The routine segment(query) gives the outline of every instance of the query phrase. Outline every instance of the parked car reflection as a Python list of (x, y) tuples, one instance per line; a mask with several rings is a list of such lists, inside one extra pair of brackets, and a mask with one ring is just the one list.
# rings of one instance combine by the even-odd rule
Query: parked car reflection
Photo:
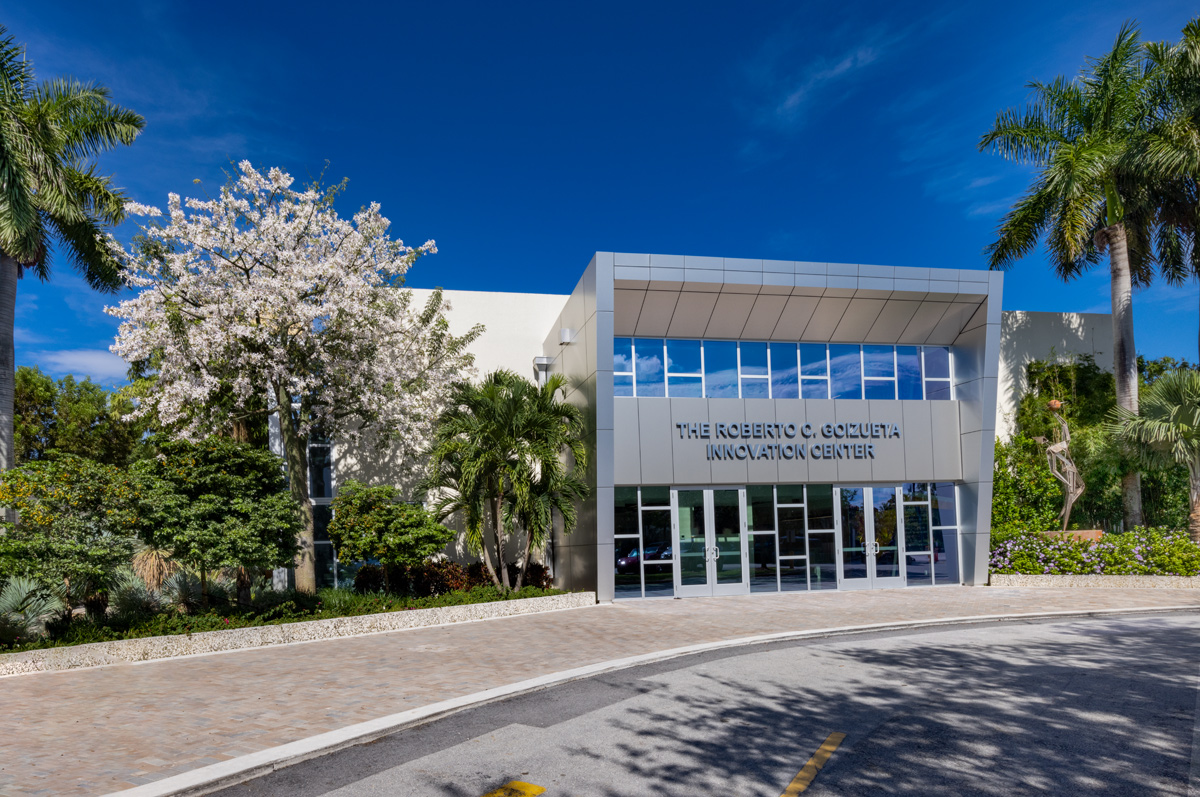
[[(646, 572), (663, 572), (670, 569), (673, 552), (669, 544), (646, 546), (645, 550)], [(621, 574), (634, 573), (638, 571), (640, 558), (638, 549), (633, 548), (626, 555), (617, 559), (616, 564), (616, 573)]]

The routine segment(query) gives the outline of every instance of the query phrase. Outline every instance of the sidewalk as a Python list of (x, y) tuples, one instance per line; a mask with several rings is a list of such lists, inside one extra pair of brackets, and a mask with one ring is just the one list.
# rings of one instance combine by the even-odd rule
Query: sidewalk
[(170, 660), (0, 678), (0, 794), (97, 795), (119, 790), (385, 715), (575, 667), (672, 648), (778, 632), (944, 618), (1044, 612), (1200, 606), (1200, 590), (949, 588), (755, 596), (678, 600), (644, 600), (496, 620)]

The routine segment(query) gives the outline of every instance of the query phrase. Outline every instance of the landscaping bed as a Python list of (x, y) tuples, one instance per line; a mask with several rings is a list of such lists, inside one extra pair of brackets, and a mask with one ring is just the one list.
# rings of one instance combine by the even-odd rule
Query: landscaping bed
[[(397, 603), (407, 601), (407, 605), (380, 613), (345, 614), (297, 621), (281, 619), (236, 627), (222, 623), (220, 629), (118, 639), (80, 644), (44, 643), (0, 655), (0, 676), (158, 659), (308, 641), (345, 637), (594, 605), (597, 600), (593, 592), (564, 593), (560, 591), (529, 588), (502, 596), (493, 588), (478, 588), (462, 593), (452, 593), (424, 599), (389, 598)], [(208, 615), (185, 618), (199, 622)]]
[(1192, 577), (1200, 575), (1200, 548), (1185, 532), (1158, 528), (1136, 528), (1128, 532), (1108, 534), (1098, 541), (1086, 541), (1058, 535), (1052, 536), (1037, 532), (1025, 532), (996, 543), (992, 550), (989, 566), (993, 585), (1000, 585), (999, 576)]

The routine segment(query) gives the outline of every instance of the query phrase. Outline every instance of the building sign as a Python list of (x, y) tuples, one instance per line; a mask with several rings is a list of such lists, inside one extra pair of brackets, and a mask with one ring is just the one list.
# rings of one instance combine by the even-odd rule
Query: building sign
[(817, 428), (808, 423), (746, 423), (676, 422), (675, 426), (681, 439), (717, 441), (705, 443), (706, 459), (711, 460), (786, 460), (875, 459), (877, 442), (901, 438), (900, 425), (892, 423), (826, 423)]

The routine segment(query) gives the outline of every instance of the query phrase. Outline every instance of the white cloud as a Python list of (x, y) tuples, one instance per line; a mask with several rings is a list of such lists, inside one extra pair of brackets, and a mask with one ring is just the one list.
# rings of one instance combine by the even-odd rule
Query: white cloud
[(106, 350), (88, 349), (75, 349), (71, 350), (43, 351), (30, 353), (27, 358), (44, 371), (56, 376), (72, 374), (78, 379), (89, 377), (95, 382), (105, 386), (125, 383), (128, 365), (119, 357)]

